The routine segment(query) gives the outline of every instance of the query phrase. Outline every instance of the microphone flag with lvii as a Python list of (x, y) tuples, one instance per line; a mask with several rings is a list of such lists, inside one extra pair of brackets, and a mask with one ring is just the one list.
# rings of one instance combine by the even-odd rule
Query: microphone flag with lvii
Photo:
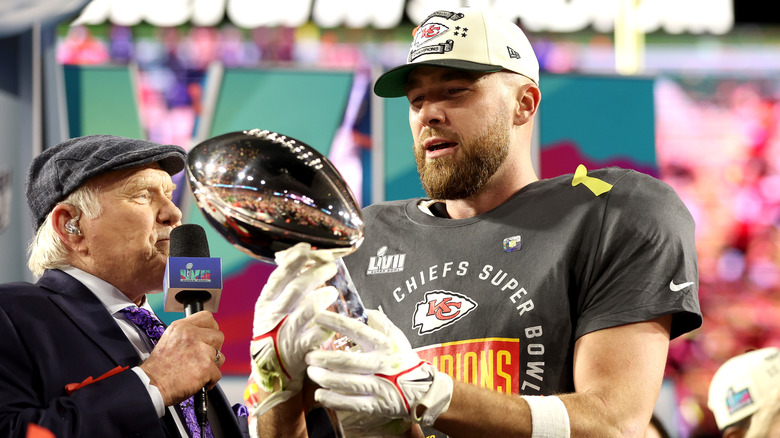
[(197, 290), (211, 293), (211, 299), (203, 303), (203, 308), (213, 313), (217, 313), (222, 287), (222, 273), (221, 258), (209, 257), (169, 257), (167, 263), (164, 283), (165, 303), (165, 311), (183, 312), (183, 304), (176, 299), (176, 295), (182, 291)]

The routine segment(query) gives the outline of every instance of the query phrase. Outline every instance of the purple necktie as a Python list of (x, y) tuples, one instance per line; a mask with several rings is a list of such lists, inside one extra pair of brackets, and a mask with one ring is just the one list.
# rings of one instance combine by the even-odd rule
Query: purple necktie
[[(156, 345), (166, 328), (159, 319), (153, 314), (145, 309), (134, 306), (129, 306), (120, 310), (129, 320), (144, 331), (151, 341), (153, 345)], [(201, 438), (200, 427), (198, 423), (194, 407), (194, 398), (190, 397), (179, 404), (188, 430), (191, 438)], [(205, 430), (205, 438), (213, 438), (212, 431), (207, 423)]]

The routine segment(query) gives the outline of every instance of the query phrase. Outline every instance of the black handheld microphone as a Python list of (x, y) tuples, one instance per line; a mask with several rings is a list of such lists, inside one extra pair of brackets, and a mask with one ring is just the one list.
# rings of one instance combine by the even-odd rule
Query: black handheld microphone
[[(170, 248), (164, 283), (165, 304), (164, 311), (169, 312), (174, 311), (183, 312), (188, 316), (205, 309), (213, 312), (217, 310), (222, 287), (221, 260), (217, 258), (211, 258), (205, 230), (199, 225), (195, 224), (185, 224), (172, 229), (170, 236)], [(207, 421), (207, 389), (204, 387), (194, 395), (194, 405), (202, 437)]]

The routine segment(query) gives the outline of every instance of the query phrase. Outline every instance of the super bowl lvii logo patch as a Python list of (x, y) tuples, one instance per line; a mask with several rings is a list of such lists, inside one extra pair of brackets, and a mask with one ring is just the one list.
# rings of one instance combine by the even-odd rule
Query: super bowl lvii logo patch
[(746, 388), (736, 391), (735, 392), (733, 388), (729, 388), (726, 399), (726, 405), (730, 414), (732, 414), (737, 411), (754, 403), (748, 389)]

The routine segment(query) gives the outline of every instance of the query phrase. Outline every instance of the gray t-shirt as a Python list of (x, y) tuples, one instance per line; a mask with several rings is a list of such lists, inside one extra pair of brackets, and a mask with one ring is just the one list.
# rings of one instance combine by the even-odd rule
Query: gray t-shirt
[[(673, 314), (672, 338), (700, 327), (702, 320), (697, 296), (698, 278), (693, 219), (675, 192), (664, 182), (631, 170), (610, 168), (588, 172), (586, 180), (569, 175), (530, 183), (502, 205), (482, 215), (460, 220), (430, 216), (419, 209), (420, 199), (379, 203), (365, 208), (366, 238), (357, 251), (344, 259), (366, 308), (380, 308), (406, 335), (420, 355), (457, 380), (470, 382), (496, 391), (532, 395), (573, 392), (572, 364), (574, 342), (581, 336), (597, 330)], [(597, 195), (604, 182), (613, 185), (605, 192)]]

